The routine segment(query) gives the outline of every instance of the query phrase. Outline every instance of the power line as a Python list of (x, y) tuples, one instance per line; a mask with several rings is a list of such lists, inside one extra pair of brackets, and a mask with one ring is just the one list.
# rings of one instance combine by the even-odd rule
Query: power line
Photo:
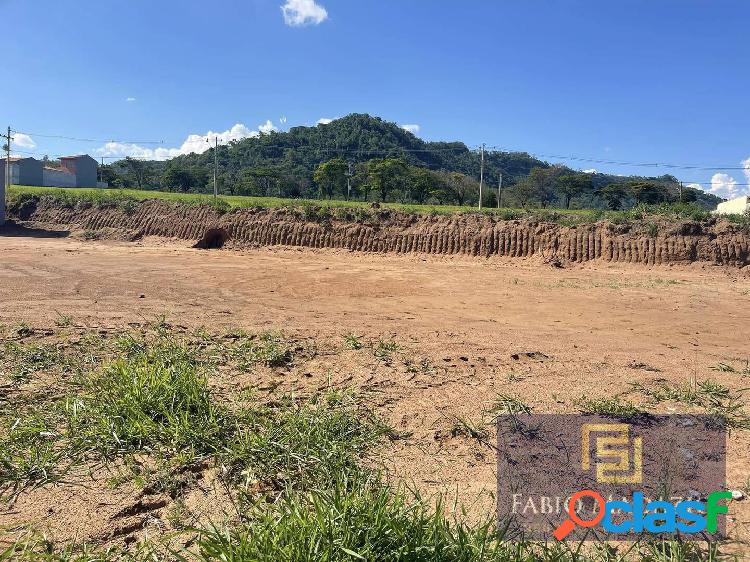
[[(660, 168), (680, 170), (713, 171), (739, 171), (748, 170), (749, 166), (716, 166), (688, 165), (659, 162), (638, 162), (597, 158), (573, 155), (535, 153), (519, 150), (514, 150), (507, 147), (492, 146), (487, 147), (490, 151), (508, 153), (524, 154), (541, 159), (546, 158), (567, 161), (647, 168)], [(411, 153), (417, 154), (424, 153), (467, 152), (482, 151), (480, 146), (475, 147), (463, 145), (450, 147), (410, 148), (364, 149), (350, 148), (322, 148), (305, 145), (299, 146), (277, 145), (257, 145), (253, 147), (260, 150), (269, 149), (296, 150), (306, 149), (318, 152), (329, 152), (363, 155)], [(50, 138), (84, 142), (108, 143), (113, 142), (125, 144), (148, 144), (157, 145), (164, 144), (164, 141), (122, 140), (81, 138), (62, 135), (26, 132), (11, 130), (12, 132), (42, 138)], [(134, 156), (99, 156), (108, 160), (119, 160), (127, 157), (142, 160), (154, 160), (153, 156), (146, 156), (142, 155)], [(46, 153), (20, 150), (14, 151), (22, 154), (46, 156)], [(688, 183), (702, 185), (712, 185), (712, 182), (684, 181)], [(734, 185), (746, 187), (749, 183), (736, 183)]]
[(94, 139), (80, 138), (61, 135), (44, 134), (19, 131), (13, 130), (12, 133), (22, 134), (34, 137), (49, 138), (86, 142), (109, 143), (136, 144), (164, 144), (164, 140), (158, 141), (133, 141), (109, 139), (104, 140), (102, 139)]
[(538, 158), (551, 158), (563, 160), (568, 160), (615, 165), (643, 167), (659, 167), (676, 169), (697, 170), (713, 171), (728, 170), (745, 170), (749, 168), (744, 166), (739, 167), (734, 165), (728, 166), (711, 166), (685, 165), (657, 162), (636, 162), (612, 160), (600, 159), (570, 155), (560, 155), (536, 153), (532, 153), (521, 151), (515, 151), (502, 147), (490, 147), (497, 151), (506, 152), (522, 152)]
[(344, 152), (362, 154), (371, 154), (392, 153), (403, 152), (414, 153), (427, 152), (462, 151), (472, 151), (467, 147), (438, 148), (432, 149), (405, 149), (401, 148), (381, 149), (353, 149), (331, 148), (298, 147), (297, 147), (274, 146), (268, 148), (311, 148), (318, 151), (325, 152)]
[[(747, 169), (746, 166), (727, 165), (711, 166), (675, 164), (662, 162), (637, 162), (597, 158), (573, 155), (535, 153), (498, 146), (487, 147), (487, 149), (498, 152), (527, 154), (539, 158), (546, 158), (604, 164), (627, 166), (711, 171), (730, 170), (734, 171)], [(341, 152), (353, 154), (417, 153), (449, 152), (458, 151), (480, 151), (480, 146), (473, 147), (465, 145), (452, 147), (413, 149), (401, 148), (379, 149), (327, 148), (319, 148), (307, 146), (292, 147), (281, 145), (261, 145), (256, 148), (269, 149), (299, 149), (306, 148), (322, 152)], [(165, 144), (164, 140), (157, 141), (145, 140), (125, 140), (81, 138), (54, 134), (26, 132), (13, 130), (11, 132), (44, 138), (51, 138), (83, 142), (115, 142), (125, 144)]]

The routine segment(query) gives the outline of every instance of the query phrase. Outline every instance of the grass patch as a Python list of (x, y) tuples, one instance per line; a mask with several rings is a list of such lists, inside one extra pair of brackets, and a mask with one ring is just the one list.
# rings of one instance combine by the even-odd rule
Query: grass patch
[(372, 351), (374, 356), (388, 365), (390, 363), (393, 353), (399, 350), (399, 345), (395, 342), (381, 339), (372, 344)]
[(490, 411), (492, 413), (496, 415), (501, 414), (515, 416), (523, 414), (528, 415), (532, 413), (532, 408), (519, 398), (511, 395), (503, 394), (498, 394)]
[[(448, 205), (427, 205), (392, 203), (379, 203), (380, 209), (373, 209), (371, 202), (336, 200), (313, 200), (267, 197), (221, 195), (217, 198), (204, 194), (189, 194), (151, 190), (83, 188), (72, 189), (13, 185), (8, 191), (8, 203), (10, 208), (19, 207), (31, 197), (47, 197), (64, 206), (73, 207), (80, 205), (118, 208), (127, 214), (135, 214), (141, 201), (155, 199), (192, 206), (203, 205), (213, 206), (220, 213), (243, 208), (286, 208), (299, 210), (307, 220), (324, 223), (334, 219), (359, 222), (376, 221), (387, 216), (390, 211), (419, 215), (481, 214), (496, 217), (501, 220), (528, 220), (534, 222), (552, 222), (567, 226), (605, 221), (616, 224), (643, 223), (642, 228), (651, 235), (658, 233), (658, 227), (652, 220), (672, 222), (686, 221), (707, 222), (715, 220), (707, 210), (692, 204), (641, 205), (625, 211), (610, 211), (598, 209), (537, 209), (483, 208), (480, 212), (476, 207)], [(749, 219), (740, 215), (723, 217), (742, 227), (750, 227)]]
[[(388, 430), (357, 404), (354, 395), (343, 393), (317, 395), (307, 400), (286, 398), (262, 404), (251, 395), (224, 401), (211, 392), (208, 375), (220, 362), (239, 372), (259, 362), (272, 368), (287, 366), (295, 348), (278, 333), (251, 334), (237, 333), (222, 338), (203, 333), (193, 339), (175, 335), (170, 325), (162, 320), (143, 332), (131, 331), (114, 338), (107, 344), (93, 335), (68, 344), (67, 354), (52, 344), (5, 342), (8, 352), (3, 357), (21, 358), (24, 373), (47, 367), (60, 369), (75, 354), (76, 375), (60, 382), (63, 390), (54, 397), (30, 406), (25, 398), (15, 398), (0, 415), (0, 487), (12, 491), (56, 481), (73, 466), (92, 460), (126, 459), (126, 472), (144, 487), (176, 496), (189, 484), (179, 482), (184, 468), (205, 461), (222, 465), (233, 482), (245, 488), (274, 490), (319, 484), (334, 475), (348, 474)], [(151, 457), (152, 463), (134, 462), (135, 455)], [(104, 361), (107, 352), (117, 357)]]
[(452, 437), (462, 436), (472, 438), (480, 441), (484, 441), (489, 437), (489, 433), (482, 422), (477, 423), (465, 417), (455, 416), (450, 429)]
[(371, 479), (357, 482), (340, 481), (330, 490), (288, 496), (268, 509), (262, 509), (250, 514), (246, 523), (232, 528), (214, 527), (202, 532), (198, 541), (198, 560), (205, 562), (217, 560), (235, 561), (254, 560), (350, 562), (358, 560), (385, 562), (604, 562), (632, 560), (655, 562), (712, 562), (722, 559), (717, 544), (710, 544), (704, 549), (700, 544), (665, 540), (655, 540), (622, 547), (622, 551), (605, 543), (594, 543), (589, 549), (577, 544), (505, 540), (494, 518), (489, 517), (469, 525), (459, 515), (449, 516), (440, 497), (424, 498), (407, 489), (391, 487)]
[(723, 385), (710, 379), (702, 380), (691, 378), (687, 383), (671, 385), (664, 381), (648, 387), (637, 383), (633, 384), (633, 389), (648, 397), (655, 402), (673, 401), (700, 408), (710, 415), (714, 415), (721, 419), (727, 428), (750, 429), (750, 417), (745, 410), (744, 399), (744, 390), (734, 391)]
[[(424, 498), (406, 488), (388, 484), (378, 471), (376, 453), (384, 437), (394, 433), (361, 405), (358, 395), (345, 391), (303, 397), (270, 397), (263, 402), (250, 392), (225, 397), (209, 380), (217, 366), (236, 373), (247, 356), (256, 357), (254, 365), (278, 354), (253, 351), (252, 346), (269, 346), (294, 352), (297, 348), (278, 334), (270, 338), (238, 332), (218, 337), (205, 331), (179, 333), (163, 319), (147, 329), (103, 337), (89, 333), (60, 346), (64, 366), (77, 374), (62, 382), (65, 392), (35, 404), (12, 397), (0, 416), (0, 485), (18, 494), (25, 486), (61, 481), (76, 463), (117, 461), (125, 477), (140, 485), (144, 494), (166, 494), (172, 498), (161, 518), (171, 522), (175, 533), (164, 537), (171, 547), (154, 540), (124, 550), (77, 544), (58, 545), (30, 534), (0, 548), (0, 560), (93, 561), (128, 560), (269, 560), (388, 561), (605, 562), (616, 558), (607, 544), (581, 549), (579, 545), (506, 541), (492, 516), (469, 525), (463, 512), (450, 517), (440, 497)], [(225, 526), (208, 526), (188, 509), (187, 492), (195, 489), (209, 473), (215, 473), (237, 507), (236, 518)], [(633, 546), (633, 560), (716, 561), (719, 550), (712, 544), (705, 551), (690, 543), (652, 542)], [(516, 396), (498, 395), (491, 412), (520, 416), (532, 409)], [(487, 439), (486, 423), (477, 425), (459, 419), (455, 425), (475, 439)], [(42, 343), (31, 342), (15, 342), (24, 358)], [(116, 474), (110, 485), (123, 483)]]
[(344, 340), (344, 344), (346, 348), (354, 350), (358, 350), (362, 348), (363, 344), (360, 337), (352, 333), (350, 333), (343, 336)]
[(22, 345), (16, 342), (8, 341), (0, 345), (3, 354), (0, 365), (2, 369), (0, 375), (4, 374), (8, 378), (16, 383), (30, 380), (33, 374), (39, 371), (56, 368), (62, 370), (66, 368), (67, 361), (61, 350), (55, 344), (40, 344)]
[(0, 498), (11, 499), (26, 488), (60, 481), (73, 465), (74, 460), (70, 458), (69, 452), (59, 444), (59, 437), (49, 415), (43, 415), (38, 410), (22, 415), (3, 416), (0, 437)]
[(63, 314), (56, 310), (57, 316), (55, 320), (55, 326), (62, 328), (71, 326), (73, 324), (73, 320), (71, 316)]
[(198, 457), (213, 452), (227, 431), (230, 421), (226, 412), (211, 399), (206, 376), (200, 369), (194, 356), (178, 343), (168, 340), (109, 365), (100, 375), (83, 381), (80, 395), (67, 398), (65, 406), (68, 422), (68, 434), (81, 449), (94, 450), (106, 457), (141, 450), (158, 451), (170, 456), (188, 450)]
[(522, 418), (532, 413), (532, 407), (525, 403), (519, 398), (515, 396), (504, 394), (498, 394), (492, 406), (486, 413), (492, 416), (492, 423), (496, 423), (502, 416), (506, 416), (509, 420), (509, 430), (520, 433), (530, 438), (537, 436), (540, 430), (540, 426), (527, 423)]
[(276, 404), (244, 413), (235, 436), (223, 449), (221, 459), (233, 481), (239, 484), (245, 493), (277, 492), (291, 488), (298, 489), (328, 488), (334, 479), (359, 473), (361, 460), (368, 456), (389, 429), (358, 406), (352, 393), (328, 393), (305, 403), (288, 398)]
[(719, 372), (730, 373), (735, 373), (743, 377), (747, 377), (750, 376), (750, 360), (746, 360), (744, 366), (739, 368), (727, 363), (720, 362), (711, 369)]
[(293, 358), (293, 350), (281, 333), (264, 332), (257, 335), (249, 335), (241, 333), (236, 336), (235, 344), (231, 347), (230, 353), (237, 362), (240, 370), (245, 371), (251, 370), (257, 363), (271, 368), (289, 365)]
[(138, 545), (126, 550), (120, 547), (113, 547), (103, 548), (96, 545), (74, 543), (65, 546), (57, 552), (53, 551), (54, 546), (49, 540), (42, 536), (34, 534), (26, 534), (0, 550), (0, 561), (10, 560), (22, 562), (158, 562), (164, 560), (159, 551), (152, 543), (148, 542)]
[(574, 402), (581, 412), (587, 414), (595, 414), (613, 418), (626, 419), (631, 419), (646, 415), (646, 411), (629, 401), (625, 401), (618, 397), (608, 398), (590, 398), (583, 396)]
[(514, 547), (506, 547), (496, 540), (495, 523), (490, 521), (471, 527), (450, 521), (443, 513), (441, 504), (432, 510), (425, 501), (410, 501), (404, 490), (393, 490), (374, 481), (352, 482), (341, 481), (330, 490), (288, 497), (270, 510), (254, 514), (250, 523), (231, 530), (214, 529), (204, 533), (199, 540), (200, 560), (262, 560), (329, 561), (376, 560), (384, 562), (409, 560), (422, 561), (468, 561), (509, 559), (499, 555)]

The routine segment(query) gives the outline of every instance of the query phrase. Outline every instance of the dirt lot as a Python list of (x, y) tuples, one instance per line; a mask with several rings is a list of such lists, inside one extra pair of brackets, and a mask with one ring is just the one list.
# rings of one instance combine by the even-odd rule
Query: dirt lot
[[(315, 362), (292, 369), (277, 383), (288, 390), (349, 385), (377, 392), (376, 411), (405, 435), (388, 446), (386, 465), (394, 477), (416, 483), (422, 490), (457, 490), (461, 501), (476, 511), (492, 510), (496, 474), (494, 454), (479, 442), (450, 433), (457, 419), (479, 421), (499, 391), (519, 396), (538, 412), (572, 412), (580, 396), (603, 398), (631, 390), (630, 382), (649, 384), (660, 378), (671, 384), (709, 378), (736, 390), (748, 386), (749, 379), (738, 373), (715, 370), (721, 362), (743, 370), (749, 357), (750, 281), (747, 271), (708, 266), (656, 267), (591, 264), (561, 269), (530, 260), (364, 254), (343, 251), (277, 248), (246, 251), (205, 251), (189, 248), (186, 243), (147, 239), (135, 244), (54, 238), (0, 237), (0, 324), (53, 328), (60, 315), (70, 316), (78, 327), (109, 329), (151, 321), (162, 315), (175, 324), (189, 327), (279, 329), (296, 338), (316, 341), (326, 351)], [(15, 525), (31, 514), (60, 538), (70, 535), (69, 520), (78, 518), (78, 533), (95, 537), (97, 514), (80, 515), (92, 506), (85, 492), (36, 491), (0, 517)], [(340, 350), (344, 335), (352, 333), (364, 339), (396, 341), (401, 348), (388, 365)], [(750, 479), (748, 431), (730, 435), (729, 488), (743, 490)], [(736, 504), (733, 535), (747, 538), (750, 516), (747, 499)], [(98, 502), (100, 513), (116, 512), (115, 505), (124, 500), (111, 493)], [(67, 501), (53, 517), (42, 513), (50, 502)], [(675, 405), (657, 404), (652, 411), (675, 411)], [(430, 369), (410, 369), (410, 365), (430, 364)], [(643, 396), (631, 395), (633, 402), (644, 403)]]

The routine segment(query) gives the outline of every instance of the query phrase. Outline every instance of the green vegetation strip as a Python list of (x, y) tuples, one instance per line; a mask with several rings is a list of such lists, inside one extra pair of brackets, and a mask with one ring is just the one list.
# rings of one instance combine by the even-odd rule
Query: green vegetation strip
[[(17, 205), (32, 196), (48, 198), (60, 205), (73, 207), (82, 203), (105, 207), (117, 207), (126, 212), (134, 212), (139, 202), (153, 199), (192, 206), (205, 205), (211, 206), (220, 212), (230, 212), (235, 209), (250, 208), (272, 209), (277, 208), (305, 209), (305, 217), (311, 220), (327, 219), (334, 217), (346, 220), (356, 220), (369, 216), (375, 211), (370, 203), (360, 201), (295, 199), (282, 198), (220, 195), (216, 198), (205, 195), (146, 190), (120, 189), (66, 188), (19, 186), (10, 186), (8, 194), (9, 206)], [(642, 221), (650, 218), (671, 221), (689, 220), (703, 222), (715, 220), (711, 213), (695, 204), (673, 204), (639, 205), (631, 209), (622, 211), (608, 211), (596, 209), (582, 209), (576, 210), (545, 208), (512, 209), (508, 208), (483, 208), (481, 214), (492, 216), (505, 220), (517, 220), (524, 219), (540, 222), (552, 222), (568, 225), (584, 224), (602, 221), (618, 224)], [(424, 205), (393, 203), (380, 203), (380, 208), (410, 214), (425, 215), (479, 214), (477, 207), (445, 205)], [(738, 215), (725, 217), (731, 222), (746, 226), (750, 225), (750, 219), (745, 216)]]

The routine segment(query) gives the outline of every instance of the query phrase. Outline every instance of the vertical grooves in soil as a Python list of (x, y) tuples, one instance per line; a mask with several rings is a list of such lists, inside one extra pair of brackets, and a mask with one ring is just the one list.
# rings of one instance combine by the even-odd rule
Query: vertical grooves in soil
[(198, 241), (212, 228), (222, 228), (228, 235), (228, 246), (236, 248), (277, 245), (335, 248), (369, 252), (420, 253), (452, 255), (527, 257), (536, 256), (563, 262), (582, 262), (597, 260), (654, 265), (697, 261), (741, 267), (750, 264), (750, 235), (724, 221), (708, 226), (695, 223), (661, 224), (655, 237), (640, 231), (638, 225), (616, 225), (601, 223), (568, 227), (552, 223), (534, 223), (523, 221), (503, 221), (484, 215), (421, 216), (381, 211), (381, 215), (361, 223), (335, 219), (319, 223), (305, 220), (301, 212), (289, 209), (244, 209), (221, 215), (210, 207), (188, 207), (154, 200), (143, 202), (130, 214), (116, 208), (88, 207), (63, 207), (42, 199), (29, 219), (34, 222), (70, 226), (127, 237), (158, 236)]

